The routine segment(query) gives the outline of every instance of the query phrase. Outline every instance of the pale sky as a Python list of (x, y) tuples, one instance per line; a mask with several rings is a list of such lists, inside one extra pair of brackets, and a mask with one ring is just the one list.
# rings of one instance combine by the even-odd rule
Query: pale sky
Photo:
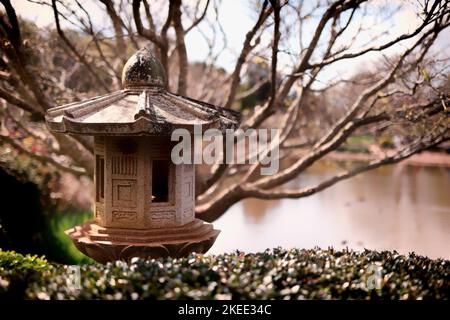
[[(371, 10), (375, 10), (364, 17), (364, 24), (368, 27), (367, 31), (360, 35), (359, 40), (355, 43), (356, 47), (350, 51), (355, 51), (367, 44), (372, 35), (388, 30), (391, 34), (380, 39), (378, 43), (384, 42), (406, 32), (413, 30), (420, 22), (414, 11), (416, 1), (394, 0), (373, 0)], [(224, 0), (221, 5), (219, 18), (227, 38), (227, 48), (219, 58), (217, 64), (230, 72), (232, 71), (246, 34), (254, 24), (256, 13), (252, 11), (251, 1), (239, 0)], [(324, 70), (318, 80), (324, 83), (342, 74), (348, 75), (362, 67), (370, 67), (370, 63), (381, 57), (380, 53), (370, 53), (358, 59), (342, 61)], [(54, 25), (54, 18), (51, 8), (31, 3), (26, 0), (11, 0), (19, 15), (35, 22), (38, 26), (45, 27)], [(194, 29), (186, 38), (186, 43), (189, 61), (204, 61), (208, 50), (206, 43), (200, 32)], [(96, 27), (101, 28), (105, 26), (111, 28), (110, 22), (104, 11), (104, 6), (100, 2), (91, 0), (81, 0), (85, 9), (89, 12)], [(438, 39), (434, 48), (449, 57), (450, 31), (446, 30)], [(289, 73), (293, 57), (283, 53), (279, 53), (279, 71)], [(303, 41), (307, 43), (314, 32), (317, 22), (317, 18), (312, 18), (304, 26), (305, 36)], [(298, 50), (298, 39), (283, 33), (287, 49)], [(388, 11), (398, 4), (403, 5), (402, 10), (387, 19), (383, 19), (382, 15), (384, 11)], [(351, 25), (343, 36), (343, 42), (348, 41), (357, 30), (356, 24)], [(413, 40), (403, 42), (401, 46), (385, 51), (386, 55), (394, 54), (400, 50), (404, 50)], [(262, 45), (270, 43), (272, 36), (271, 27), (261, 40)], [(209, 29), (202, 23), (198, 26), (207, 34)], [(217, 50), (224, 45), (218, 41)], [(213, 10), (209, 10), (208, 15), (214, 16)], [(63, 27), (70, 27), (68, 23), (63, 23)], [(375, 11), (381, 7), (382, 11)], [(294, 56), (294, 60), (299, 58)]]
[[(250, 18), (251, 12), (249, 5), (246, 1), (230, 0), (224, 0), (220, 9), (220, 21), (227, 36), (228, 51), (221, 60), (219, 64), (230, 72), (232, 68), (232, 64), (236, 61), (235, 55), (241, 47), (245, 37), (246, 32), (251, 28), (254, 21)], [(54, 17), (51, 8), (47, 7), (24, 0), (11, 0), (12, 3), (18, 15), (33, 21), (40, 27), (54, 26)], [(189, 61), (204, 61), (208, 48), (202, 35), (194, 29), (186, 36), (186, 43)], [(93, 23), (99, 26), (104, 25), (110, 26), (110, 22), (104, 11), (104, 5), (98, 1), (90, 0), (80, 0), (84, 7), (92, 16)], [(72, 27), (62, 19), (61, 24), (65, 27)], [(200, 5), (203, 9), (204, 4)], [(212, 14), (211, 10), (207, 13)]]

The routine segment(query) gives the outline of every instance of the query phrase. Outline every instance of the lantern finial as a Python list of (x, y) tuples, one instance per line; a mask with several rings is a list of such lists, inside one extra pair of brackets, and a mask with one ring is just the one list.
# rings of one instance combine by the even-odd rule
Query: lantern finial
[(141, 49), (129, 58), (124, 67), (122, 73), (122, 84), (125, 89), (139, 87), (166, 87), (166, 74), (163, 66), (159, 60), (154, 55), (150, 49), (145, 47), (146, 48)]

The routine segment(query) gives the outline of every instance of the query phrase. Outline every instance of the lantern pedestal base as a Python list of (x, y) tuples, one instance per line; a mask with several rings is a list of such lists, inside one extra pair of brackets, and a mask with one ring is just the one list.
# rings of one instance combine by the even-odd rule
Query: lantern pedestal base
[(186, 256), (193, 252), (200, 253), (206, 253), (215, 241), (220, 231), (213, 229), (212, 225), (196, 218), (195, 220), (185, 225), (178, 227), (155, 229), (125, 229), (101, 227), (92, 221), (88, 222), (65, 231), (66, 234), (71, 238), (78, 249), (88, 256), (101, 263), (118, 260), (124, 260), (128, 261), (134, 257), (138, 257), (146, 259), (171, 256), (172, 257), (181, 257)]

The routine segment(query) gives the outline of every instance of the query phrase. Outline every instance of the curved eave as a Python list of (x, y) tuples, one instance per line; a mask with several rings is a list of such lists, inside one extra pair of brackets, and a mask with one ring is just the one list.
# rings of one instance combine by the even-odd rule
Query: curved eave
[(241, 114), (237, 111), (213, 105), (209, 103), (198, 100), (192, 98), (179, 95), (176, 95), (190, 101), (194, 103), (196, 103), (206, 108), (211, 110), (215, 110), (219, 114), (221, 121), (227, 128), (236, 128), (240, 123), (241, 118)]
[(239, 116), (237, 112), (219, 107), (193, 99), (174, 94), (163, 90), (145, 87), (131, 90), (121, 90), (108, 94), (96, 97), (83, 101), (57, 107), (48, 110), (46, 117), (47, 125), (51, 131), (66, 133), (92, 135), (170, 135), (176, 128), (184, 128), (193, 133), (195, 125), (202, 125), (202, 131), (212, 128), (216, 128), (224, 132), (227, 129), (236, 128), (239, 124)]
[[(141, 117), (134, 122), (124, 123), (109, 123), (106, 127), (104, 123), (83, 123), (64, 118), (59, 122), (54, 122), (48, 119), (45, 119), (50, 130), (55, 132), (76, 134), (85, 135), (165, 135), (169, 135), (176, 129), (182, 128), (187, 130), (192, 133), (194, 132), (194, 124), (183, 123), (175, 124), (165, 122), (155, 123), (144, 117)], [(201, 123), (203, 131), (212, 128), (220, 128), (220, 122), (217, 120), (215, 121)]]

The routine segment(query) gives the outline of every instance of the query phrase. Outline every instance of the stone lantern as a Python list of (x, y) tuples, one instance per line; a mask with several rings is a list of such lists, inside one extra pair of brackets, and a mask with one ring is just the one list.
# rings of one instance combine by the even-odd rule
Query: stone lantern
[(195, 218), (194, 210), (195, 200), (195, 169), (193, 164), (174, 164), (171, 160), (171, 132), (182, 127), (192, 133), (195, 125), (201, 125), (203, 130), (210, 128), (224, 129), (237, 127), (239, 114), (229, 110), (169, 92), (166, 88), (165, 70), (148, 48), (136, 52), (125, 64), (122, 75), (123, 90), (49, 109), (46, 116), (47, 125), (51, 131), (70, 134), (94, 135), (95, 173), (95, 199), (94, 220), (65, 231), (80, 251), (102, 263), (119, 259), (128, 260), (133, 257), (148, 258), (166, 256), (181, 257), (193, 252), (204, 253), (211, 247), (219, 233), (212, 225)]

